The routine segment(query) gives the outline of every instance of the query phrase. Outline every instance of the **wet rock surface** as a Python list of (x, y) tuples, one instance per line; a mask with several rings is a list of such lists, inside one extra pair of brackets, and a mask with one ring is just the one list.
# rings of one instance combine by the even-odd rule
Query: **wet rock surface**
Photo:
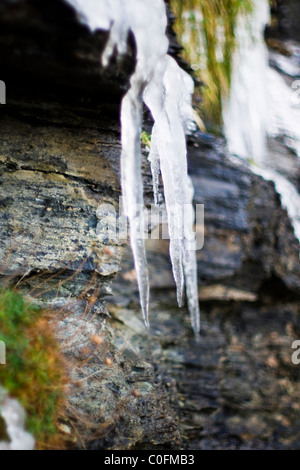
[(0, 7), (0, 43), (1, 79), (5, 81), (7, 100), (0, 110), (1, 142), (0, 168), (1, 174), (1, 247), (1, 277), (13, 280), (27, 292), (43, 301), (56, 298), (56, 302), (81, 294), (85, 297), (95, 290), (100, 300), (108, 279), (118, 271), (121, 253), (120, 243), (99, 231), (100, 220), (97, 214), (98, 207), (103, 204), (119, 205), (119, 159), (120, 147), (119, 108), (121, 98), (128, 88), (130, 74), (134, 68), (135, 61), (133, 41), (129, 39), (128, 56), (118, 59), (113, 57), (107, 69), (100, 66), (100, 54), (106, 43), (109, 33), (98, 31), (92, 34), (80, 24), (73, 10), (61, 0), (50, 4), (28, 1), (2, 1)]
[[(7, 105), (0, 108), (0, 230), (1, 276), (4, 283), (10, 281), (39, 302), (56, 304), (52, 319), (69, 367), (68, 398), (59, 431), (69, 447), (79, 449), (276, 449), (299, 448), (299, 367), (291, 362), (292, 342), (300, 337), (299, 309), (300, 285), (299, 246), (287, 215), (272, 184), (253, 174), (241, 162), (231, 163), (223, 149), (224, 143), (212, 136), (196, 133), (188, 139), (189, 170), (195, 186), (195, 203), (205, 204), (205, 244), (198, 254), (199, 286), (202, 314), (202, 330), (199, 344), (194, 341), (186, 308), (177, 307), (168, 251), (168, 241), (147, 240), (151, 290), (151, 330), (147, 332), (142, 322), (135, 276), (130, 249), (109, 236), (104, 237), (98, 208), (103, 202), (118, 207), (119, 187), (119, 106), (134, 66), (134, 42), (129, 38), (129, 54), (120, 61), (113, 57), (110, 67), (104, 70), (99, 66), (99, 55), (107, 39), (107, 33), (99, 32), (92, 35), (78, 22), (72, 10), (60, 1), (51, 2), (51, 6), (31, 0), (5, 1), (0, 4), (0, 57), (7, 88)], [(150, 205), (152, 196), (147, 159), (143, 165), (146, 201)], [(172, 41), (172, 53), (178, 53), (178, 46)]]
[(271, 7), (274, 18), (270, 32), (273, 37), (275, 35), (281, 38), (287, 39), (294, 39), (298, 41), (300, 40), (299, 26), (300, 14), (300, 6), (298, 0), (277, 0), (276, 2), (272, 2)]

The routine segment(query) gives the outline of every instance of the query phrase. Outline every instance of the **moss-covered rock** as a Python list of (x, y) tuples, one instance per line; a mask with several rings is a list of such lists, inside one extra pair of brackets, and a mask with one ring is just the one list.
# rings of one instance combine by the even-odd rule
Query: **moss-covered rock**
[[(51, 328), (48, 321), (47, 314), (32, 304), (25, 301), (22, 295), (14, 291), (6, 289), (0, 291), (0, 339), (6, 344), (6, 364), (0, 367), (0, 385), (12, 398), (17, 398), (24, 408), (27, 414), (26, 428), (36, 439), (38, 448), (47, 447), (55, 437), (57, 430), (58, 418), (64, 398), (65, 375), (64, 364)], [(0, 440), (5, 439), (3, 425), (0, 434)]]

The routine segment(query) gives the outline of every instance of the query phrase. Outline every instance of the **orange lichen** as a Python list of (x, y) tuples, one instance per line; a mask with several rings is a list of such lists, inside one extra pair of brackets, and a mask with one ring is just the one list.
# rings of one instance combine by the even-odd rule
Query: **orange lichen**
[(6, 365), (0, 368), (0, 384), (10, 395), (21, 403), (27, 413), (26, 429), (35, 437), (38, 449), (61, 446), (57, 435), (58, 420), (64, 401), (64, 387), (66, 383), (66, 377), (64, 363), (48, 319), (48, 313), (26, 302), (19, 293), (9, 290), (1, 290), (0, 295), (0, 339), (6, 343)]

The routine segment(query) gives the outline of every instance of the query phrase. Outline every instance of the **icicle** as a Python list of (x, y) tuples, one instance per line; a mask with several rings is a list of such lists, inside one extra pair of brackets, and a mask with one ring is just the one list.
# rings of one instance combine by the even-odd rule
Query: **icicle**
[[(131, 87), (123, 99), (121, 110), (122, 144), (121, 163), (121, 180), (125, 212), (129, 219), (132, 250), (137, 274), (142, 310), (145, 322), (148, 327), (149, 286), (143, 237), (141, 232), (144, 226), (143, 213), (143, 183), (141, 173), (141, 156), (140, 137), (142, 118), (142, 106), (143, 98), (152, 113), (155, 123), (153, 128), (149, 158), (153, 179), (155, 203), (158, 204), (158, 186), (160, 168), (162, 174), (168, 218), (170, 241), (170, 255), (174, 277), (176, 282), (178, 303), (182, 306), (185, 276), (187, 287), (188, 302), (194, 331), (199, 332), (199, 314), (195, 249), (195, 241), (190, 240), (195, 236), (192, 231), (194, 216), (192, 201), (191, 183), (187, 174), (185, 131), (192, 121), (191, 95), (193, 91), (193, 81), (167, 53), (168, 41), (165, 34), (167, 23), (165, 4), (163, 0), (146, 0), (142, 2), (138, 0), (67, 0), (82, 13), (82, 21), (86, 22), (92, 30), (99, 28), (110, 29), (110, 36), (105, 50), (102, 55), (102, 64), (107, 65), (115, 47), (121, 55), (126, 51), (127, 34), (130, 29), (134, 33), (137, 49), (137, 61), (135, 71), (130, 80)], [(185, 205), (189, 205), (188, 216), (185, 218)], [(185, 220), (189, 222), (190, 228), (185, 227)]]
[(140, 94), (140, 86), (132, 80), (132, 84), (131, 88), (124, 98), (122, 104), (121, 111), (122, 133), (121, 172), (121, 181), (124, 205), (124, 212), (128, 216), (130, 224), (130, 236), (140, 295), (141, 306), (144, 319), (146, 326), (149, 327), (148, 315), (149, 299), (149, 286), (146, 257), (143, 236), (144, 223), (143, 208), (143, 183), (141, 171), (141, 152), (140, 141), (142, 110), (142, 102)]
[(156, 143), (157, 137), (155, 128), (154, 124), (152, 131), (152, 135), (150, 151), (148, 158), (149, 161), (151, 166), (151, 169), (153, 185), (154, 201), (156, 206), (160, 205), (159, 204), (159, 179), (160, 169), (159, 156), (157, 147)]
[(197, 267), (196, 252), (196, 238), (193, 230), (193, 226), (195, 218), (195, 215), (192, 203), (194, 192), (192, 182), (189, 177), (187, 192), (187, 200), (188, 202), (185, 206), (184, 229), (184, 257), (183, 261), (184, 267), (184, 272), (186, 284), (186, 290), (189, 313), (190, 312), (191, 324), (196, 336), (200, 330), (200, 313), (198, 297)]
[(200, 327), (198, 298), (195, 236), (192, 230), (194, 219), (194, 212), (192, 207), (193, 191), (191, 182), (187, 174), (186, 144), (184, 128), (189, 126), (193, 113), (191, 105), (191, 96), (193, 89), (192, 79), (180, 69), (175, 60), (167, 55), (164, 63), (165, 71), (161, 82), (161, 66), (145, 90), (144, 95), (144, 101), (149, 108), (155, 121), (150, 145), (154, 147), (154, 155), (158, 153), (164, 188), (165, 198), (167, 210), (170, 241), (170, 256), (172, 263), (174, 277), (177, 287), (177, 296), (179, 305), (182, 304), (183, 291), (185, 278), (187, 290), (188, 303), (194, 331), (198, 332)]
[(6, 429), (10, 442), (0, 441), (0, 450), (33, 450), (35, 443), (34, 438), (24, 429), (25, 421), (25, 413), (22, 407), (17, 400), (10, 398), (2, 388), (0, 388), (0, 414), (3, 418), (6, 424)]

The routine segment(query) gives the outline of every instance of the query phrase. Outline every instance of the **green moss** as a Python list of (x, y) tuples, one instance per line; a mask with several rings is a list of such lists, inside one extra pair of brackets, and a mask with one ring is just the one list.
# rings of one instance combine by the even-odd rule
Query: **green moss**
[(145, 131), (142, 131), (141, 134), (140, 139), (141, 137), (141, 143), (145, 145), (148, 149), (150, 149), (151, 143), (151, 138), (150, 134)]
[(59, 351), (48, 321), (45, 317), (45, 313), (33, 305), (26, 302), (20, 293), (9, 290), (0, 290), (0, 340), (4, 341), (6, 346), (6, 365), (0, 366), (0, 385), (13, 397), (18, 399), (23, 406), (27, 413), (26, 429), (37, 439), (38, 448), (42, 448), (55, 436), (57, 416), (63, 399), (64, 373)]
[(251, 13), (253, 0), (170, 0), (171, 7), (177, 17), (174, 27), (180, 41), (184, 47), (184, 57), (191, 65), (196, 75), (205, 85), (202, 90), (203, 102), (201, 111), (204, 117), (217, 124), (221, 124), (222, 116), (222, 99), (229, 93), (232, 68), (232, 59), (236, 44), (235, 31), (239, 14)]

